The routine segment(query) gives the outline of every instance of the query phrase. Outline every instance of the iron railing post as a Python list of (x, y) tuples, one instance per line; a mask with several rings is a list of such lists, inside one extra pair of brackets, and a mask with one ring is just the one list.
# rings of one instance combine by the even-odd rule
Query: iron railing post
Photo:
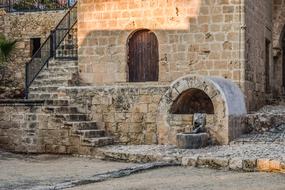
[(9, 0), (8, 3), (8, 12), (11, 12), (11, 0)]
[(27, 62), (25, 65), (25, 89), (24, 96), (25, 94), (25, 99), (28, 99), (29, 95), (29, 71), (28, 73), (29, 69), (29, 66)]

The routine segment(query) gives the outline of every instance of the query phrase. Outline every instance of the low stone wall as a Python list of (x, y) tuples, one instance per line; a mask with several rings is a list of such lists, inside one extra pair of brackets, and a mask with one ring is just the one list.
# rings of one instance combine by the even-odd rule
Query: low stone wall
[(157, 129), (157, 124), (156, 122), (158, 105), (162, 96), (167, 90), (170, 87), (163, 85), (146, 83), (144, 84), (126, 84), (110, 86), (86, 87), (76, 87), (62, 88), (63, 92), (68, 94), (71, 98), (71, 103), (82, 107), (90, 115), (91, 119), (97, 121), (101, 125), (100, 127), (105, 129), (109, 135), (115, 136), (117, 142), (125, 144), (158, 144)]
[[(71, 97), (71, 103), (81, 107), (85, 110), (84, 112), (89, 114), (90, 118), (100, 123), (100, 127), (106, 131), (110, 135), (115, 137), (118, 143), (127, 144), (176, 144), (176, 134), (182, 132), (190, 130), (193, 122), (191, 116), (176, 116), (170, 113), (170, 109), (173, 102), (183, 91), (193, 88), (201, 89), (206, 92), (211, 99), (215, 109), (215, 115), (208, 115), (208, 130), (212, 139), (215, 144), (227, 144), (232, 140), (240, 136), (244, 131), (244, 118), (246, 114), (243, 96), (238, 87), (232, 83), (222, 78), (204, 78), (201, 76), (187, 76), (173, 85), (164, 85), (157, 83), (128, 83), (105, 86), (71, 87), (65, 87), (60, 89), (60, 95)], [(214, 83), (215, 79), (218, 82)]]
[(44, 105), (40, 104), (36, 105), (21, 103), (11, 103), (7, 104), (0, 104), (0, 148), (2, 148), (9, 151), (23, 153), (70, 153), (73, 148), (71, 145), (72, 138), (70, 138), (70, 129), (60, 127), (58, 122), (54, 121), (54, 119), (50, 117), (50, 114), (47, 114), (42, 111)]

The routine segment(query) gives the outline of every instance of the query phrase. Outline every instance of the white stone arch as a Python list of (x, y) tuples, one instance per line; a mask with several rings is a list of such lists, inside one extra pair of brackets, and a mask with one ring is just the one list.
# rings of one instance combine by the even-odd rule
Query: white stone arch
[(201, 90), (207, 94), (210, 98), (214, 106), (215, 114), (215, 125), (210, 128), (209, 132), (211, 136), (213, 141), (217, 144), (228, 144), (232, 139), (236, 138), (243, 133), (244, 129), (244, 124), (243, 120), (246, 114), (246, 108), (245, 103), (244, 96), (239, 87), (235, 84), (229, 80), (223, 78), (217, 77), (207, 77), (195, 75), (188, 75), (178, 79), (172, 83), (169, 89), (163, 96), (160, 102), (158, 109), (157, 121), (158, 127), (158, 140), (159, 144), (176, 144), (176, 133), (172, 129), (169, 123), (170, 109), (175, 100), (185, 91), (193, 88)]

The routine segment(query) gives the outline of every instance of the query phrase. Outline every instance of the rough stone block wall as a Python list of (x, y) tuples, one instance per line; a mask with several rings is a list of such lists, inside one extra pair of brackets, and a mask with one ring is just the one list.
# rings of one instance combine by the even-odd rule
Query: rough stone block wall
[(70, 135), (70, 129), (61, 127), (59, 123), (53, 120), (52, 119), (49, 114), (42, 112), (42, 106), (34, 106), (18, 105), (0, 105), (0, 146), (1, 148), (15, 152), (30, 153), (64, 153), (64, 154), (72, 152), (75, 149), (74, 146), (80, 146), (77, 144), (72, 145), (73, 139)]
[(232, 80), (243, 87), (243, 66), (240, 60), (241, 52), (245, 49), (241, 44), (240, 30), (241, 14), (241, 0), (128, 0), (118, 0), (100, 1), (80, 0), (78, 8), (78, 27), (79, 49), (79, 61), (81, 77), (85, 82), (92, 84), (113, 84), (119, 82), (128, 82), (127, 47), (128, 38), (134, 31), (144, 28), (152, 30), (157, 35), (159, 46), (159, 82), (165, 82), (167, 83), (187, 74), (196, 74), (212, 76), (221, 76)]
[(41, 43), (43, 43), (49, 34), (52, 29), (56, 26), (65, 13), (65, 11), (48, 11), (44, 12), (36, 12), (14, 13), (6, 13), (0, 14), (0, 32), (4, 34), (8, 39), (14, 39), (18, 40), (17, 46), (15, 51), (13, 55), (11, 63), (10, 62), (7, 69), (5, 69), (5, 79), (0, 81), (0, 98), (9, 98), (18, 97), (22, 95), (24, 83), (24, 79), (25, 63), (30, 60), (31, 56), (31, 45), (30, 38), (41, 38)]
[(245, 24), (246, 28), (245, 41), (245, 49), (246, 47), (245, 56), (245, 92), (247, 104), (249, 110), (256, 110), (263, 106), (266, 102), (266, 99), (271, 97), (271, 94), (273, 90), (272, 85), (273, 87), (274, 82), (272, 79), (274, 74), (273, 73), (273, 63), (271, 58), (272, 52), (270, 52), (270, 92), (266, 93), (265, 69), (266, 53), (266, 48), (265, 39), (271, 41), (270, 50), (272, 46), (272, 1), (264, 0), (245, 0)]
[(273, 40), (273, 55), (274, 65), (273, 69), (274, 69), (273, 73), (274, 79), (273, 77), (274, 83), (274, 87), (273, 85), (274, 91), (273, 90), (274, 94), (275, 97), (284, 94), (284, 89), (283, 85), (284, 85), (282, 80), (283, 76), (284, 75), (282, 70), (283, 68), (282, 61), (283, 63), (283, 56), (284, 54), (282, 41), (284, 37), (285, 32), (284, 28), (285, 24), (285, 1), (283, 0), (274, 0), (273, 3), (273, 10), (272, 14), (273, 20), (272, 36)]
[(64, 90), (71, 98), (72, 104), (83, 105), (82, 109), (89, 113), (90, 119), (97, 121), (99, 126), (107, 131), (108, 135), (114, 136), (119, 143), (128, 144), (158, 144), (157, 127), (157, 111), (160, 100), (169, 87), (161, 85), (151, 85), (141, 84), (139, 85), (104, 86), (73, 88), (68, 88)]

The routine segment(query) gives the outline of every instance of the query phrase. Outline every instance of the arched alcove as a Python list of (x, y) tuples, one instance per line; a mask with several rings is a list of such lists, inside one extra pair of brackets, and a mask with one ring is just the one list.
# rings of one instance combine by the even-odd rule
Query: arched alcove
[(209, 96), (203, 91), (199, 89), (191, 88), (181, 93), (176, 100), (172, 104), (170, 112), (173, 114), (192, 114), (199, 113), (214, 114), (214, 107), (212, 102)]
[[(246, 114), (246, 110), (244, 96), (239, 87), (231, 81), (220, 77), (210, 77), (190, 75), (187, 75), (178, 79), (172, 83), (169, 89), (161, 99), (159, 106), (159, 112), (157, 116), (158, 134), (158, 140), (159, 144), (176, 144), (176, 135), (181, 131), (174, 126), (173, 125), (173, 117), (177, 117), (176, 113), (183, 113), (187, 111), (186, 117), (182, 115), (182, 120), (186, 118), (187, 120), (187, 115), (196, 112), (208, 112), (207, 116), (210, 116), (210, 120), (207, 130), (214, 144), (228, 144), (231, 140), (240, 136), (243, 132), (245, 125), (244, 119)], [(187, 107), (197, 101), (197, 107), (189, 111)], [(191, 120), (190, 118), (189, 123), (190, 125)]]
[(139, 82), (154, 81), (158, 81), (159, 69), (159, 58), (158, 41), (155, 33), (147, 29), (142, 29), (136, 31), (132, 33), (128, 39), (128, 62), (129, 82)]

